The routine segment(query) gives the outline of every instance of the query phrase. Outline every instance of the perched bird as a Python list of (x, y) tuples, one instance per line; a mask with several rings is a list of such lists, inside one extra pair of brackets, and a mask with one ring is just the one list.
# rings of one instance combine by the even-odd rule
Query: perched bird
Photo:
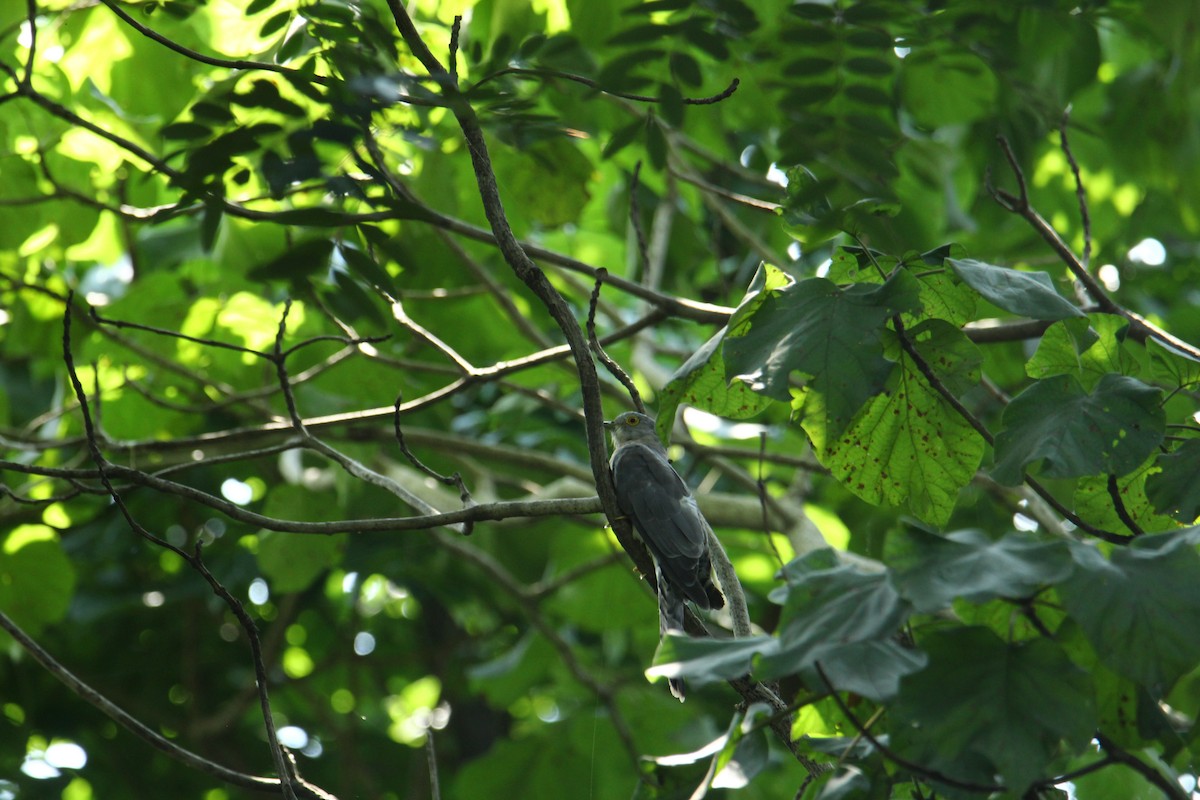
[[(670, 630), (682, 631), (687, 599), (704, 609), (720, 609), (726, 601), (713, 581), (708, 539), (710, 528), (686, 484), (670, 464), (666, 450), (655, 432), (653, 417), (635, 412), (626, 412), (604, 423), (612, 435), (614, 450), (610, 463), (620, 510), (630, 518), (636, 530), (649, 549), (655, 560), (660, 618), (660, 636)], [(672, 678), (669, 682), (672, 693), (683, 701), (683, 682)]]

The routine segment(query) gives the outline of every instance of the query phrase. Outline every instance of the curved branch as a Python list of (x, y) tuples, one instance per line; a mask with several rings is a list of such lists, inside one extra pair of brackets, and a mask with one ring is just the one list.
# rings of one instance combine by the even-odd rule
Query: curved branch
[[(156, 732), (82, 680), (60, 663), (5, 614), (0, 610), (0, 626), (22, 646), (38, 664), (82, 699), (156, 749), (188, 766), (234, 786), (264, 792), (281, 792), (280, 779), (257, 776), (239, 772), (209, 760), (180, 746)], [(337, 800), (322, 789), (297, 778), (294, 783), (297, 797), (309, 800)]]
[(586, 436), (590, 462), (602, 505), (617, 537), (643, 575), (653, 576), (653, 567), (644, 545), (633, 536), (630, 524), (620, 513), (608, 467), (598, 375), (578, 321), (564, 299), (516, 238), (507, 219), (483, 132), (473, 109), (453, 84), (453, 79), (421, 39), (401, 0), (387, 0), (402, 37), (433, 78), (441, 84), (467, 144), (481, 200), (498, 248), (513, 271), (541, 301), (562, 332), (572, 355), (579, 378), (584, 410)]
[(1068, 268), (1076, 280), (1084, 287), (1101, 311), (1121, 316), (1130, 322), (1130, 335), (1139, 340), (1149, 337), (1183, 353), (1193, 360), (1200, 361), (1200, 348), (1193, 345), (1163, 330), (1140, 315), (1123, 307), (1112, 299), (1104, 288), (1063, 240), (1056, 230), (1031, 205), (1024, 176), (1010, 145), (1005, 137), (997, 136), (998, 141), (1018, 182), (1018, 195), (992, 187), (992, 194), (1005, 209), (1023, 218), (1050, 246)]

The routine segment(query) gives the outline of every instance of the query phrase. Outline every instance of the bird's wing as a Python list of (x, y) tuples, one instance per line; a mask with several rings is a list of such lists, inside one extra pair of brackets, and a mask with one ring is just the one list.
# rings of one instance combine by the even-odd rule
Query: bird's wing
[(662, 454), (645, 444), (629, 443), (618, 448), (612, 459), (612, 469), (618, 500), (623, 512), (631, 517), (636, 528), (654, 555), (667, 579), (684, 595), (704, 609), (714, 605), (705, 589), (711, 582), (707, 534), (708, 526), (686, 485)]

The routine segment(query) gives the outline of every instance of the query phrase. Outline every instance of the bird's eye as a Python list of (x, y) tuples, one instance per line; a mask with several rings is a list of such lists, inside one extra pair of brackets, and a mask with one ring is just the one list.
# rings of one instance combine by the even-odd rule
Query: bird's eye
[(640, 421), (638, 417), (630, 416), (626, 421), (628, 426), (634, 426), (638, 425)]

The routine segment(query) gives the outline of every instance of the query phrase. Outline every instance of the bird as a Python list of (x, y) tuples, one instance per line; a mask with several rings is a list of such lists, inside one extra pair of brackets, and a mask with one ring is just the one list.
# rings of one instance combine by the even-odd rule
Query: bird
[[(670, 463), (666, 449), (656, 434), (654, 417), (638, 412), (625, 412), (603, 424), (612, 436), (614, 448), (610, 463), (619, 508), (629, 519), (654, 558), (658, 593), (660, 637), (671, 631), (683, 632), (687, 599), (702, 609), (721, 609), (726, 600), (714, 583), (709, 548), (710, 527), (688, 487)], [(685, 690), (681, 679), (669, 679), (671, 693), (683, 702)]]

